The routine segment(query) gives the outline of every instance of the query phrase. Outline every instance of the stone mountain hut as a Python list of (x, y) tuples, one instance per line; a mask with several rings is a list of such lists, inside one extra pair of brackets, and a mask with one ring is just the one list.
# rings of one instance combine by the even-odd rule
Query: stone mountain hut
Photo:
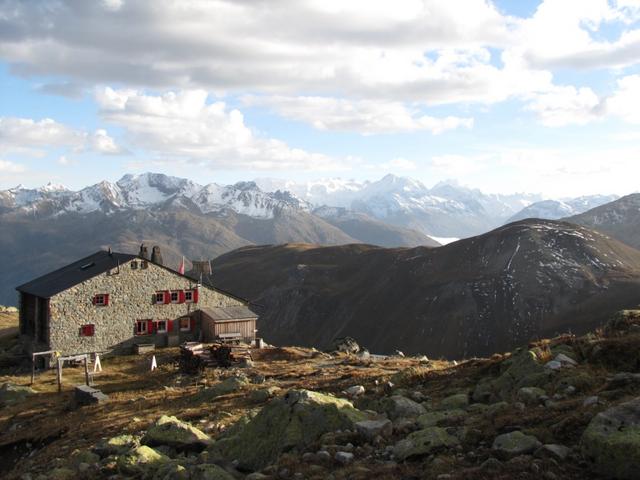
[(158, 346), (174, 346), (186, 341), (211, 341), (221, 338), (237, 338), (249, 342), (255, 340), (257, 316), (249, 307), (248, 301), (162, 265), (160, 250), (154, 247), (152, 259), (148, 259), (147, 249), (143, 246), (138, 255), (101, 251), (17, 287), (20, 309), (20, 335), (30, 351), (56, 350), (63, 355), (108, 351), (121, 352), (130, 351), (134, 344), (152, 343)]

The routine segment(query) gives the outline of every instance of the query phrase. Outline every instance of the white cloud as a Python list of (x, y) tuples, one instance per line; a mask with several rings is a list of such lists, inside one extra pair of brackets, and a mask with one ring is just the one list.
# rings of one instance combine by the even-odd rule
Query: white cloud
[(280, 96), (264, 97), (248, 96), (244, 98), (245, 105), (265, 105), (271, 107), (282, 116), (293, 120), (305, 122), (320, 130), (341, 131), (351, 131), (367, 135), (402, 132), (427, 131), (437, 135), (449, 130), (464, 127), (469, 128), (473, 127), (473, 119), (451, 116), (439, 118), (420, 114), (418, 109), (411, 110), (400, 102), (392, 102), (365, 100), (350, 101), (352, 100), (321, 97), (288, 97)]
[(10, 174), (17, 173), (21, 173), (26, 170), (24, 166), (13, 162), (4, 160), (0, 160), (0, 172)]
[(534, 96), (527, 108), (537, 114), (542, 124), (552, 127), (556, 127), (574, 124), (583, 125), (603, 116), (604, 112), (604, 106), (596, 94), (588, 87), (578, 89), (572, 86), (563, 87), (556, 87), (549, 91)]
[(344, 159), (337, 159), (291, 147), (280, 140), (260, 137), (245, 125), (242, 113), (236, 109), (229, 110), (223, 101), (210, 103), (208, 93), (202, 90), (191, 90), (154, 95), (146, 94), (132, 90), (115, 90), (107, 87), (97, 91), (96, 98), (101, 109), (100, 115), (107, 121), (124, 128), (133, 145), (146, 149), (167, 162), (188, 161), (208, 166), (224, 166), (229, 168), (272, 169), (342, 169), (346, 167)]
[(608, 113), (619, 117), (629, 123), (636, 124), (640, 124), (640, 110), (638, 106), (640, 105), (640, 75), (630, 75), (622, 78), (617, 81), (617, 89), (611, 97), (607, 98), (606, 102), (606, 106)]
[(50, 148), (65, 148), (77, 153), (85, 151), (96, 151), (100, 153), (111, 153), (122, 152), (113, 139), (107, 135), (106, 130), (97, 130), (92, 136), (86, 132), (68, 126), (48, 118), (37, 120), (27, 118), (5, 117), (0, 117), (0, 154), (19, 154), (39, 157), (45, 155)]

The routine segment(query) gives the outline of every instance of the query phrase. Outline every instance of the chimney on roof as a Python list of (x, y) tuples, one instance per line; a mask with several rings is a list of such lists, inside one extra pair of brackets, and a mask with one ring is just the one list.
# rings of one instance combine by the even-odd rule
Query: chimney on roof
[(159, 265), (163, 265), (163, 261), (161, 253), (160, 248), (159, 246), (153, 246), (152, 251), (151, 258), (151, 262), (152, 262)]
[(141, 244), (139, 254), (140, 257), (146, 260), (149, 260), (148, 248), (144, 244)]
[(107, 253), (108, 251), (108, 255), (111, 256), (113, 255), (113, 251), (112, 251), (111, 247), (109, 247)]

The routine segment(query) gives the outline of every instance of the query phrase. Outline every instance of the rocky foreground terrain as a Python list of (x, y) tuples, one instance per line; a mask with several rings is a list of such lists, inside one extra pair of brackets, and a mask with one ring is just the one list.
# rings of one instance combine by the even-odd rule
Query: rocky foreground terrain
[(160, 369), (149, 373), (149, 357), (139, 356), (104, 358), (104, 371), (95, 377), (96, 386), (109, 396), (109, 402), (81, 407), (73, 405), (72, 384), (82, 382), (82, 369), (65, 369), (65, 390), (56, 394), (53, 372), (40, 372), (33, 387), (27, 387), (29, 372), (9, 360), (18, 348), (14, 339), (3, 339), (0, 421), (0, 476), (11, 479), (278, 479), (556, 479), (637, 478), (640, 456), (640, 311), (621, 312), (602, 329), (581, 337), (566, 335), (525, 346), (512, 352), (457, 363), (402, 356), (379, 358), (362, 351), (326, 353), (302, 348), (267, 348), (254, 351), (254, 360), (239, 368), (206, 370), (203, 375), (186, 376), (176, 368), (176, 350), (156, 351)]

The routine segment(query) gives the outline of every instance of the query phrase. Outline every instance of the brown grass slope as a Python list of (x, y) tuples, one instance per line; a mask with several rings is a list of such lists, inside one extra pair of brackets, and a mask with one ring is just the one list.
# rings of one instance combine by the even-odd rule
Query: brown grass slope
[(640, 252), (617, 241), (582, 227), (555, 221), (528, 220), (504, 226), (486, 234), (438, 248), (387, 249), (363, 245), (324, 247), (301, 245), (246, 247), (219, 257), (214, 262), (214, 276), (221, 285), (262, 305), (260, 334), (270, 342), (328, 347), (334, 338), (346, 335), (354, 336), (373, 352), (388, 353), (398, 348), (405, 352), (458, 358), (504, 351), (538, 336), (546, 336), (565, 331), (583, 332), (597, 325), (615, 310), (640, 304)]

